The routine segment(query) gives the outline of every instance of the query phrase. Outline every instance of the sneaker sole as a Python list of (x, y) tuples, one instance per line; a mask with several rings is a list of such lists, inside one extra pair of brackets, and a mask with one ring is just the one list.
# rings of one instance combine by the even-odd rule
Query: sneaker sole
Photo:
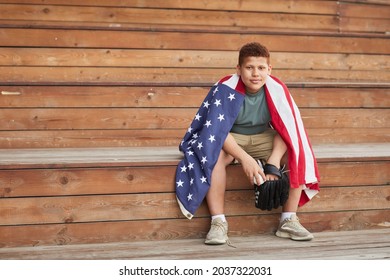
[(282, 238), (286, 238), (291, 239), (297, 241), (308, 241), (313, 239), (314, 237), (312, 235), (300, 237), (301, 236), (296, 236), (286, 232), (277, 231), (275, 234), (277, 236)]
[(225, 240), (217, 240), (213, 239), (215, 240), (207, 240), (206, 239), (205, 244), (210, 245), (223, 245), (227, 243), (227, 241)]

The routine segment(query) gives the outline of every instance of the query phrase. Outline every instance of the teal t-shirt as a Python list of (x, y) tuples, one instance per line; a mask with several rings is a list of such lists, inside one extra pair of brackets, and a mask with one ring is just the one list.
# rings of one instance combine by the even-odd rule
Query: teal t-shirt
[(270, 128), (269, 127), (269, 123), (271, 119), (267, 103), (265, 97), (264, 86), (258, 92), (254, 94), (246, 93), (246, 95), (237, 118), (231, 130), (231, 132), (240, 134), (249, 135), (259, 134)]

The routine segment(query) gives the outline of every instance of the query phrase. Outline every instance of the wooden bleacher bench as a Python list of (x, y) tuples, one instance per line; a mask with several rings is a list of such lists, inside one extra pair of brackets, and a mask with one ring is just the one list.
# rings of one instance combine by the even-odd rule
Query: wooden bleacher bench
[[(204, 204), (191, 222), (180, 213), (174, 194), (174, 174), (181, 155), (176, 147), (164, 147), (118, 148), (28, 149), (17, 150), (11, 149), (1, 150), (0, 173), (3, 183), (0, 189), (3, 198), (0, 213), (2, 217), (0, 236), (0, 247), (99, 243), (129, 241), (199, 238), (205, 235), (209, 221), (208, 210)], [(313, 232), (385, 228), (388, 226), (390, 187), (388, 186), (390, 165), (390, 144), (359, 144), (319, 145), (313, 148), (318, 157), (320, 171), (322, 176), (322, 189), (315, 199), (302, 209), (301, 218)], [(226, 213), (231, 221), (230, 231), (232, 236), (252, 235), (257, 233), (272, 232), (276, 228), (278, 211), (266, 212), (258, 211), (250, 201), (254, 199), (252, 186), (247, 183), (239, 166), (231, 166), (229, 171)]]
[[(180, 213), (174, 194), (174, 173), (181, 156), (177, 147), (209, 87), (223, 76), (234, 73), (239, 46), (251, 41), (261, 41), (270, 49), (274, 75), (285, 81), (301, 111), (304, 122), (318, 158), (321, 177), (321, 193), (301, 210), (300, 219), (312, 232), (375, 230), (375, 234), (389, 227), (390, 208), (389, 199), (390, 150), (389, 103), (390, 74), (389, 5), (385, 0), (346, 1), (273, 1), (271, 6), (267, 0), (233, 1), (186, 1), (54, 0), (50, 1), (32, 0), (15, 1), (4, 0), (0, 7), (0, 247), (15, 247), (55, 245), (72, 245), (136, 241), (155, 241), (199, 239), (205, 236), (209, 223), (208, 209), (204, 204), (191, 222)], [(241, 180), (243, 176), (240, 166), (229, 166), (227, 206), (231, 236), (239, 237), (272, 232), (276, 227), (278, 211), (260, 212), (247, 202), (253, 200), (253, 188)]]

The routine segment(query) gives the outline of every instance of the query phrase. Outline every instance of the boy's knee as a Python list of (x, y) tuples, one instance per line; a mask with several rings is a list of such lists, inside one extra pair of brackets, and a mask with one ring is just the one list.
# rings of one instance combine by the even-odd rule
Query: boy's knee
[(222, 149), (220, 153), (219, 157), (216, 164), (218, 165), (222, 165), (226, 166), (230, 164), (234, 159), (231, 155), (227, 153)]

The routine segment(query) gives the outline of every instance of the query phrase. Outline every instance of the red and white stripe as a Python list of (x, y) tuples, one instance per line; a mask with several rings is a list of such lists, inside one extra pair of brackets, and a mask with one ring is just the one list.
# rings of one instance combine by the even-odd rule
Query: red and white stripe
[(316, 160), (298, 108), (285, 84), (273, 76), (268, 76), (265, 89), (267, 102), (272, 120), (271, 123), (273, 127), (281, 136), (285, 142), (288, 148), (288, 165), (290, 172), (290, 179), (291, 187), (296, 188), (302, 185), (304, 191), (299, 204), (303, 205), (319, 192), (319, 174)]

